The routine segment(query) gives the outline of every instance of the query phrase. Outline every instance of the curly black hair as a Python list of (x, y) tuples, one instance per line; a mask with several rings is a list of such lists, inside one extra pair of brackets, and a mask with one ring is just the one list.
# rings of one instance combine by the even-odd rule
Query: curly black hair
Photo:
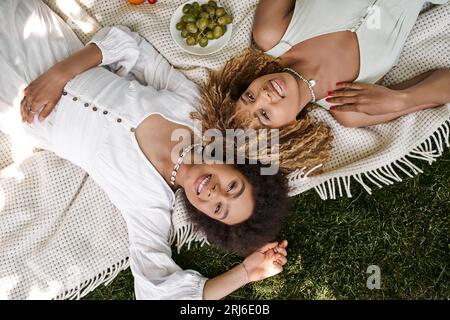
[(199, 230), (203, 231), (206, 235), (209, 242), (227, 251), (244, 256), (258, 249), (267, 243), (275, 240), (280, 228), (283, 218), (287, 215), (288, 211), (287, 181), (281, 171), (274, 175), (261, 175), (260, 170), (263, 166), (259, 164), (238, 164), (234, 167), (245, 176), (252, 186), (255, 203), (253, 214), (246, 221), (233, 225), (228, 225), (220, 221), (215, 220), (200, 212), (187, 201), (189, 216)]

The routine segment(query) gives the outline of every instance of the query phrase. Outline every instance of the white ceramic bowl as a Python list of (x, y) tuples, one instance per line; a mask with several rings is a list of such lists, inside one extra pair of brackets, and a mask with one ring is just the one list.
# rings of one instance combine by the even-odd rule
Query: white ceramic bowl
[[(221, 37), (219, 39), (209, 40), (207, 47), (202, 47), (199, 45), (191, 46), (187, 45), (186, 41), (187, 40), (181, 37), (181, 31), (176, 29), (176, 25), (184, 14), (182, 10), (184, 5), (193, 3), (195, 1), (188, 1), (177, 8), (173, 14), (170, 23), (170, 29), (171, 35), (173, 39), (178, 46), (185, 51), (191, 54), (198, 55), (209, 55), (214, 53), (222, 49), (229, 41), (231, 37), (232, 31), (232, 27), (233, 23), (227, 25), (227, 30), (225, 34)], [(208, 2), (207, 0), (196, 0), (200, 5), (204, 4)], [(218, 5), (224, 7), (229, 14), (232, 14), (227, 7), (223, 5), (216, 1)]]

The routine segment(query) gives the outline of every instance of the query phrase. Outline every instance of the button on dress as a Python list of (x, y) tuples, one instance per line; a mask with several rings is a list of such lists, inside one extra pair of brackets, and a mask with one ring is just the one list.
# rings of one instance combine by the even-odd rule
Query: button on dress
[[(149, 115), (158, 114), (169, 120), (193, 128), (190, 112), (194, 111), (199, 99), (198, 87), (172, 67), (149, 43), (125, 27), (108, 27), (99, 31), (91, 41), (101, 49), (103, 57), (102, 66), (93, 68), (77, 76), (67, 84), (60, 100), (54, 110), (45, 121), (39, 122), (36, 115), (31, 125), (21, 123), (21, 129), (35, 141), (35, 145), (49, 150), (83, 168), (106, 193), (112, 202), (122, 213), (127, 224), (130, 243), (130, 262), (137, 299), (202, 299), (204, 285), (207, 279), (194, 270), (182, 270), (172, 259), (168, 238), (171, 225), (171, 211), (175, 203), (174, 193), (139, 148), (134, 132), (136, 127)], [(8, 132), (8, 121), (20, 121), (18, 92), (54, 64), (80, 49), (82, 45), (67, 25), (43, 3), (37, 0), (0, 0), (0, 120), (0, 130)], [(27, 22), (34, 18), (37, 24), (27, 28)]]

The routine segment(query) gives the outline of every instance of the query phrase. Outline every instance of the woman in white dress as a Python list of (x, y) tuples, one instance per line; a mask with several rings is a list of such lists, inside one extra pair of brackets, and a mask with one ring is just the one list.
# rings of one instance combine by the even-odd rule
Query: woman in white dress
[(261, 0), (258, 4), (254, 19), (253, 36), (256, 45), (265, 52), (252, 49), (230, 60), (222, 70), (212, 74), (211, 79), (205, 87), (205, 113), (215, 110), (223, 114), (228, 108), (238, 112), (240, 121), (235, 125), (274, 128), (280, 128), (280, 135), (285, 137), (280, 157), (291, 163), (293, 168), (311, 167), (327, 161), (330, 156), (332, 133), (324, 124), (315, 122), (308, 114), (306, 107), (311, 101), (330, 111), (337, 121), (347, 127), (363, 127), (387, 122), (406, 114), (441, 105), (450, 101), (450, 69), (431, 70), (408, 81), (388, 88), (378, 84), (385, 74), (396, 64), (406, 40), (425, 2), (448, 6), (448, 0), (338, 0), (281, 0), (277, 1)]
[[(282, 175), (260, 176), (258, 165), (190, 164), (194, 150), (190, 137), (194, 121), (189, 117), (198, 99), (198, 89), (193, 83), (171, 67), (151, 45), (125, 28), (105, 28), (84, 48), (68, 26), (42, 2), (37, 0), (1, 0), (0, 5), (0, 129), (11, 135), (10, 124), (15, 121), (20, 125), (13, 130), (22, 130), (34, 141), (36, 146), (47, 149), (83, 168), (107, 194), (112, 202), (122, 213), (127, 224), (130, 244), (130, 265), (135, 281), (136, 299), (219, 299), (249, 282), (260, 280), (281, 272), (286, 260), (287, 241), (267, 243), (274, 240), (283, 216), (287, 211), (286, 184)], [(209, 218), (208, 229), (203, 229), (209, 239), (228, 250), (249, 255), (242, 263), (223, 274), (208, 280), (196, 271), (180, 269), (171, 258), (171, 250), (168, 240), (171, 220), (170, 213), (175, 203), (174, 191), (181, 187), (198, 214)], [(172, 141), (172, 133), (182, 128), (190, 136), (181, 143)], [(171, 151), (177, 149), (174, 163)], [(114, 73), (99, 65), (106, 66), (120, 75)]]

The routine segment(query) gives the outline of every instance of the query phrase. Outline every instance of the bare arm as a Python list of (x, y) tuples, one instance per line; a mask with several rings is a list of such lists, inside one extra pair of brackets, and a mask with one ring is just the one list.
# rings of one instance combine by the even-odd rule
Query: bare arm
[(345, 126), (352, 127), (363, 127), (388, 122), (401, 116), (414, 112), (442, 105), (446, 103), (450, 102), (450, 69), (442, 69), (422, 74), (412, 79), (396, 85), (386, 88), (377, 85), (355, 84), (343, 84), (348, 90), (341, 92), (335, 90), (336, 98), (332, 98), (330, 102), (344, 103), (344, 105), (336, 106), (334, 110), (330, 110), (337, 121)]
[(363, 113), (358, 112), (330, 110), (335, 119), (342, 125), (346, 127), (353, 128), (357, 128), (370, 126), (388, 122), (407, 114), (425, 109), (425, 107), (419, 107), (405, 111), (392, 113), (381, 115), (370, 115)]
[[(31, 123), (36, 112), (40, 110), (39, 119), (41, 121), (47, 117), (51, 112), (56, 104), (59, 100), (66, 84), (77, 75), (91, 68), (99, 65), (102, 61), (102, 54), (99, 48), (95, 44), (90, 44), (69, 57), (57, 63), (46, 72), (34, 81), (30, 83), (24, 91), (25, 98), (22, 101), (20, 110), (23, 121)], [(32, 113), (26, 110), (31, 107)]]
[(248, 256), (241, 264), (214, 278), (207, 280), (203, 290), (203, 299), (208, 300), (217, 300), (226, 296), (250, 282), (258, 281), (282, 272), (283, 266), (287, 261), (287, 254), (286, 249), (287, 245), (287, 241), (285, 240), (279, 244), (276, 242), (267, 244), (266, 246)]
[(256, 9), (253, 28), (253, 37), (256, 43), (262, 50), (266, 51), (270, 49), (279, 42), (286, 30), (290, 22), (293, 10), (296, 2), (292, 0), (260, 0)]

